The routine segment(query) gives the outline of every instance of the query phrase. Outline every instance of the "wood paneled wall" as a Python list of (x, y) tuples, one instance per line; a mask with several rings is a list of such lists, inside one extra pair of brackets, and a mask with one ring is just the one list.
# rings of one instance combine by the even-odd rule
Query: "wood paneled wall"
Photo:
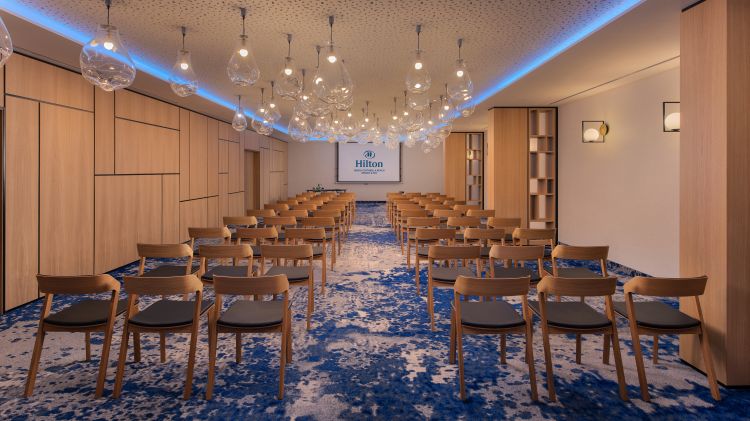
[(5, 109), (5, 229), (3, 308), (7, 310), (38, 298), (35, 274), (85, 274), (105, 272), (136, 260), (136, 242), (171, 243), (187, 240), (187, 226), (220, 226), (223, 216), (244, 214), (244, 162), (245, 144), (275, 152), (264, 175), (269, 189), (286, 198), (286, 143), (250, 132), (238, 133), (227, 123), (131, 91), (103, 92), (89, 84), (78, 74), (16, 53), (0, 72), (0, 85), (6, 89), (0, 98)]
[(444, 177), (444, 188), (445, 194), (458, 200), (466, 200), (466, 182), (467, 178), (466, 171), (466, 133), (451, 133), (445, 141), (444, 152), (444, 166), (445, 170)]
[(522, 226), (528, 226), (528, 108), (492, 108), (489, 113), (489, 123), (487, 141), (487, 161), (485, 167), (485, 189), (486, 195), (485, 208), (495, 210), (498, 217), (522, 217)]

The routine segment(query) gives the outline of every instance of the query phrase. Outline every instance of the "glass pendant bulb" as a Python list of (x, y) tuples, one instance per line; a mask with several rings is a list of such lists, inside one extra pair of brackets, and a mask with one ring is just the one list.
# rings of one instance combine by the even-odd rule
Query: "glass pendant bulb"
[(409, 108), (413, 110), (420, 111), (427, 109), (430, 103), (428, 91), (416, 93), (414, 92), (409, 92), (407, 100)]
[(455, 116), (455, 110), (450, 100), (447, 96), (440, 95), (440, 102), (439, 109), (437, 114), (437, 118), (440, 122), (445, 123), (451, 122)]
[(357, 124), (356, 119), (351, 111), (346, 111), (340, 116), (341, 122), (341, 134), (351, 139), (357, 134)]
[(245, 115), (244, 110), (241, 104), (241, 96), (238, 95), (238, 104), (233, 117), (232, 124), (233, 129), (239, 132), (243, 132), (247, 127), (247, 120)]
[(245, 31), (246, 8), (240, 8), (242, 20), (242, 33), (230, 59), (227, 66), (227, 73), (229, 78), (234, 84), (242, 87), (251, 86), (257, 82), (260, 77), (260, 72)]
[(182, 48), (178, 51), (177, 58), (169, 78), (170, 87), (175, 94), (181, 97), (186, 97), (196, 93), (198, 84), (197, 79), (193, 69), (190, 52), (185, 49), (185, 45), (186, 27), (181, 26), (182, 36)]
[(309, 140), (311, 129), (308, 118), (295, 112), (289, 122), (288, 127), (288, 132), (291, 138), (301, 143), (305, 143)]
[(462, 102), (456, 105), (456, 108), (462, 117), (469, 117), (474, 113), (476, 105), (472, 102), (472, 97), (465, 97)]
[(110, 24), (109, 14), (112, 0), (105, 0), (105, 5), (107, 9), (107, 24), (99, 25), (95, 37), (83, 46), (79, 59), (82, 75), (88, 81), (106, 91), (112, 91), (125, 88), (132, 84), (136, 75), (135, 64), (121, 40), (118, 29)]
[(474, 90), (473, 82), (471, 78), (465, 62), (461, 56), (461, 50), (463, 39), (458, 39), (458, 58), (456, 62), (447, 87), (447, 93), (452, 100), (457, 101), (464, 101), (473, 96)]
[(353, 83), (348, 71), (333, 42), (333, 29), (334, 17), (329, 15), (330, 36), (330, 40), (325, 52), (325, 58), (318, 66), (315, 77), (313, 79), (313, 90), (317, 97), (324, 102), (332, 105), (345, 103), (351, 99), (353, 95)]
[(423, 52), (420, 48), (420, 43), (421, 25), (417, 25), (416, 29), (417, 37), (417, 49), (415, 52), (414, 58), (407, 73), (406, 80), (406, 88), (409, 92), (416, 93), (423, 93), (428, 91), (431, 85), (431, 78), (423, 58)]
[(275, 85), (275, 81), (271, 81), (271, 98), (267, 105), (266, 114), (267, 119), (275, 123), (280, 119), (281, 115), (278, 105), (275, 101), (274, 90)]
[(13, 53), (13, 49), (12, 40), (8, 31), (1, 17), (0, 20), (0, 67), (1, 69)]
[(354, 101), (354, 97), (350, 96), (345, 100), (339, 103), (337, 103), (333, 105), (336, 110), (341, 111), (346, 111), (350, 110), (353, 105)]
[(262, 124), (261, 125), (258, 133), (267, 136), (271, 135), (273, 132), (273, 128), (272, 123), (267, 120), (262, 120)]
[[(306, 70), (302, 69), (303, 83), (304, 88), (298, 99), (301, 110), (310, 115), (315, 117), (327, 114), (330, 112), (330, 105), (320, 100), (314, 92), (311, 83), (309, 88), (304, 81), (305, 71)], [(318, 56), (318, 63), (319, 61), (319, 54), (320, 50), (317, 46)]]
[(322, 139), (327, 137), (331, 128), (331, 119), (330, 115), (326, 114), (319, 116), (315, 117), (312, 125), (311, 132), (311, 136), (314, 138)]
[(294, 61), (291, 56), (291, 50), (292, 34), (287, 34), (288, 48), (288, 52), (285, 58), (283, 67), (279, 74), (278, 84), (276, 84), (275, 93), (285, 100), (297, 100), (298, 96), (302, 93), (303, 87), (303, 79), (300, 73), (296, 68)]

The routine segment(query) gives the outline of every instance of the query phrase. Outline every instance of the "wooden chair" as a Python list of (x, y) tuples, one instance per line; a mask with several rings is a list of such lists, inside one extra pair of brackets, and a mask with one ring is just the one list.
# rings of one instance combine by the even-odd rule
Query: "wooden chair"
[[(303, 244), (309, 244), (313, 246), (313, 261), (318, 260), (321, 262), (321, 273), (322, 283), (321, 294), (325, 294), (325, 288), (327, 280), (327, 266), (326, 262), (328, 247), (328, 243), (330, 237), (326, 234), (325, 228), (314, 225), (310, 225), (303, 228), (288, 228), (287, 233), (286, 244), (298, 245)], [(331, 255), (335, 257), (335, 250), (333, 250)]]
[(290, 209), (289, 205), (285, 204), (266, 204), (265, 206), (264, 204), (264, 209), (271, 209), (277, 212), (277, 213), (283, 210), (288, 210)]
[[(121, 393), (130, 334), (134, 334), (134, 360), (139, 363), (141, 358), (139, 333), (190, 333), (190, 342), (186, 380), (182, 399), (188, 400), (191, 396), (193, 376), (200, 319), (213, 305), (211, 301), (203, 300), (203, 283), (194, 275), (179, 276), (158, 278), (124, 277), (124, 284), (128, 297), (128, 309), (123, 331), (113, 397), (118, 399)], [(176, 301), (162, 298), (142, 310), (138, 309), (138, 299), (142, 296), (154, 296), (185, 295), (195, 293), (195, 299)]]
[(496, 244), (504, 245), (505, 235), (505, 230), (499, 229), (468, 227), (463, 232), (463, 241), (464, 245), (478, 245), (481, 247), (480, 258), (480, 264), (479, 273), (483, 273), (485, 261), (489, 260), (491, 247)]
[(258, 220), (258, 226), (261, 227), (265, 225), (263, 218), (271, 216), (276, 216), (276, 212), (272, 209), (246, 209), (246, 216), (255, 216)]
[(283, 242), (285, 238), (285, 232), (286, 228), (293, 228), (297, 226), (297, 221), (296, 217), (290, 216), (276, 216), (274, 217), (268, 217), (264, 218), (265, 225), (269, 227), (275, 227), (278, 233), (278, 240)]
[[(546, 274), (543, 267), (544, 246), (528, 246), (522, 247), (502, 245), (493, 245), (490, 250), (490, 277), (495, 278), (508, 278), (529, 277), (531, 286), (535, 286)], [(537, 266), (535, 270), (526, 266), (526, 262), (534, 262)]]
[(291, 207), (291, 206), (295, 206), (299, 204), (299, 202), (295, 199), (288, 199), (286, 200), (279, 200), (275, 203), (280, 204), (285, 204)]
[[(528, 307), (527, 296), (529, 289), (529, 277), (507, 278), (480, 278), (459, 276), (454, 285), (454, 298), (452, 310), (449, 359), (450, 363), (456, 363), (456, 350), (458, 355), (460, 399), (466, 400), (463, 347), (463, 334), (488, 334), (501, 335), (501, 364), (506, 364), (506, 347), (505, 338), (507, 334), (525, 334), (526, 349), (525, 360), (528, 366), (532, 400), (538, 400), (538, 394), (534, 362), (532, 333), (533, 325), (533, 317)], [(522, 315), (519, 315), (512, 305), (502, 299), (504, 297), (520, 297), (522, 304)], [(467, 301), (468, 296), (481, 296), (484, 301)]]
[[(213, 283), (215, 276), (250, 277), (253, 275), (253, 251), (250, 245), (246, 244), (229, 245), (200, 245), (201, 280), (205, 283)], [(222, 261), (220, 265), (209, 267), (209, 259), (217, 259)], [(238, 265), (241, 259), (247, 259), (247, 266)], [(231, 265), (225, 264), (231, 260)]]
[[(292, 361), (291, 313), (289, 303), (289, 283), (284, 275), (253, 277), (232, 277), (218, 276), (214, 277), (215, 305), (209, 316), (209, 361), (206, 400), (212, 399), (215, 379), (218, 333), (236, 334), (236, 362), (241, 364), (242, 354), (242, 343), (241, 334), (246, 333), (281, 333), (281, 343), (278, 399), (283, 399), (284, 387), (285, 366)], [(224, 295), (235, 296), (256, 296), (271, 295), (272, 299), (255, 301), (238, 299), (231, 304), (226, 311), (221, 311)], [(275, 299), (279, 295), (282, 299)]]
[(417, 228), (414, 233), (415, 245), (415, 281), (417, 293), (420, 296), (420, 258), (428, 259), (429, 254), (429, 246), (435, 244), (451, 245), (455, 243), (456, 230), (448, 228)]
[[(657, 337), (664, 334), (671, 335), (693, 334), (697, 335), (701, 346), (711, 395), (718, 402), (721, 398), (717, 383), (713, 360), (707, 337), (699, 298), (704, 292), (707, 281), (705, 276), (690, 278), (648, 278), (636, 276), (624, 285), (625, 302), (614, 302), (614, 311), (629, 320), (635, 359), (642, 399), (648, 402), (650, 399), (639, 335), (643, 334)], [(661, 301), (633, 301), (633, 295), (653, 297), (693, 297), (698, 319), (694, 318)], [(659, 351), (655, 345), (654, 355)]]
[(456, 237), (457, 241), (463, 242), (464, 238), (464, 230), (467, 228), (479, 228), (481, 224), (481, 219), (478, 217), (472, 217), (465, 216), (461, 217), (450, 217), (447, 219), (446, 226), (449, 228), (453, 228), (458, 230)]
[[(549, 246), (549, 251), (555, 248), (556, 242), (556, 229), (543, 229), (521, 228), (515, 228), (512, 233), (512, 244), (520, 246), (531, 245), (542, 245)], [(545, 257), (550, 256), (545, 249)]]
[(466, 214), (467, 216), (472, 217), (479, 217), (481, 220), (481, 227), (487, 227), (488, 220), (495, 217), (495, 210), (489, 209), (469, 209)]
[(470, 210), (478, 210), (482, 208), (478, 205), (457, 204), (455, 204), (453, 208), (462, 212), (465, 214)]
[[(313, 265), (314, 253), (312, 245), (308, 244), (303, 244), (299, 245), (262, 245), (261, 248), (262, 259), (269, 259), (276, 262), (269, 270), (264, 273), (264, 276), (286, 275), (290, 286), (306, 286), (308, 290), (308, 300), (306, 322), (306, 329), (310, 331), (311, 323), (311, 319), (314, 309), (314, 276)], [(278, 263), (281, 259), (289, 260), (295, 262), (295, 266), (285, 266)], [(308, 262), (307, 266), (296, 266), (297, 262)]]
[(262, 274), (264, 267), (264, 262), (261, 256), (261, 244), (278, 244), (278, 233), (275, 227), (270, 227), (238, 229), (236, 233), (237, 239), (237, 244), (249, 244), (253, 253), (253, 259), (257, 259), (260, 260), (260, 268)]
[(336, 226), (336, 235), (338, 255), (342, 254), (341, 253), (342, 247), (343, 237), (345, 237), (346, 229), (345, 225), (343, 223), (342, 210), (338, 209), (321, 209), (313, 212), (311, 216), (316, 217), (329, 217), (334, 218), (334, 222)]
[[(216, 243), (221, 244), (227, 244), (231, 243), (232, 235), (231, 231), (225, 226), (223, 227), (211, 227), (203, 228), (205, 227), (188, 227), (189, 243), (191, 248), (195, 251), (196, 240), (212, 240)], [(194, 251), (194, 252), (194, 256), (200, 255)]]
[(231, 239), (234, 240), (236, 239), (236, 229), (241, 228), (249, 228), (258, 226), (258, 221), (257, 217), (253, 216), (224, 216), (222, 219), (224, 225), (230, 228), (231, 234)]
[[(410, 199), (402, 196), (403, 197), (396, 198), (392, 200), (391, 206), (388, 213), (388, 219), (392, 226), (395, 222), (395, 217), (397, 209), (399, 204), (411, 204)], [(394, 228), (395, 231), (395, 225)]]
[(432, 216), (435, 217), (440, 218), (442, 226), (446, 228), (447, 219), (453, 217), (463, 217), (463, 212), (450, 209), (437, 209), (433, 211)]
[(315, 203), (310, 202), (308, 201), (309, 202), (304, 202), (299, 204), (292, 207), (292, 210), (304, 210), (309, 212), (317, 210), (319, 206)]
[(292, 216), (296, 218), (305, 218), (309, 216), (309, 212), (307, 210), (303, 209), (292, 209), (294, 210), (279, 211), (279, 216), (285, 217)]
[(504, 229), (506, 233), (506, 237), (505, 239), (507, 243), (513, 244), (513, 233), (516, 228), (520, 228), (521, 224), (521, 218), (493, 217), (489, 217), (486, 224), (488, 228)]
[(438, 228), (440, 224), (439, 218), (425, 217), (407, 217), (405, 228), (405, 233), (407, 250), (407, 254), (406, 258), (407, 262), (407, 268), (411, 268), (411, 245), (414, 244), (415, 254), (417, 246), (414, 236), (417, 228)]
[(315, 216), (301, 219), (299, 222), (299, 226), (305, 228), (323, 228), (325, 232), (325, 235), (323, 239), (316, 238), (314, 239), (310, 239), (312, 243), (320, 244), (325, 240), (330, 246), (330, 266), (332, 270), (335, 266), (337, 254), (341, 253), (341, 248), (340, 238), (338, 235), (338, 227), (334, 217)]
[[(474, 277), (481, 277), (479, 270), (480, 246), (452, 246), (430, 245), (428, 251), (428, 309), (431, 330), (435, 331), (434, 299), (433, 294), (433, 288), (452, 288), (454, 284), (459, 276)], [(458, 262), (465, 262), (474, 259), (475, 268), (473, 272), (468, 265), (459, 266)], [(435, 262), (454, 263), (444, 266), (435, 266)]]
[[(85, 332), (85, 349), (87, 362), (91, 359), (90, 336), (91, 332), (104, 332), (104, 338), (96, 385), (95, 397), (100, 398), (103, 393), (109, 359), (109, 355), (115, 318), (127, 310), (126, 300), (119, 300), (120, 283), (110, 276), (104, 274), (85, 276), (57, 276), (37, 275), (38, 291), (44, 295), (36, 337), (24, 392), (24, 397), (30, 397), (33, 392), (45, 338), (48, 332)], [(54, 295), (85, 295), (109, 293), (109, 300), (95, 299), (81, 300), (55, 313), (50, 313)]]
[(426, 210), (422, 209), (411, 209), (407, 210), (405, 209), (400, 212), (399, 216), (399, 220), (397, 222), (398, 230), (397, 237), (399, 242), (402, 256), (404, 253), (404, 244), (405, 240), (408, 244), (408, 236), (407, 238), (408, 231), (407, 224), (409, 218), (421, 217), (422, 218), (428, 217)]
[[(200, 267), (193, 265), (193, 259), (194, 255), (193, 250), (189, 245), (183, 243), (181, 244), (137, 244), (137, 250), (139, 257), (139, 261), (138, 276), (145, 277), (163, 277), (195, 274), (199, 272)], [(148, 258), (163, 259), (178, 259), (187, 258), (186, 265), (180, 265), (169, 263), (160, 265), (153, 269), (146, 271), (146, 263)]]
[[(587, 334), (603, 334), (606, 342), (611, 341), (614, 352), (620, 399), (628, 401), (615, 316), (613, 308), (612, 297), (616, 289), (616, 278), (612, 277), (594, 279), (590, 278), (563, 278), (547, 276), (542, 279), (537, 286), (539, 301), (530, 301), (529, 306), (541, 319), (541, 323), (543, 335), (548, 392), (550, 400), (556, 402), (556, 398), (551, 351), (549, 339), (549, 334), (574, 334), (578, 335)], [(583, 297), (604, 297), (605, 303), (605, 314), (601, 313), (582, 301), (550, 302), (546, 300), (550, 294), (558, 296)]]

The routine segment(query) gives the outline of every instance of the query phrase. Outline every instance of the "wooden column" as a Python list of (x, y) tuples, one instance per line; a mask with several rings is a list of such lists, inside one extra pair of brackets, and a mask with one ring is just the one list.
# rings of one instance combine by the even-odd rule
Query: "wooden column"
[(498, 217), (518, 217), (522, 219), (522, 226), (528, 226), (528, 108), (492, 108), (489, 113), (489, 121), (487, 141), (487, 159), (485, 165), (485, 208), (495, 210)]
[[(707, 275), (709, 280), (702, 304), (719, 381), (727, 385), (750, 385), (750, 368), (746, 354), (750, 344), (750, 237), (750, 44), (750, 2), (743, 0), (708, 0), (683, 11), (681, 19), (681, 108), (682, 116), (680, 162), (680, 271), (683, 276)], [(680, 341), (680, 357), (695, 366), (704, 369), (697, 337), (685, 336)], [(679, 307), (693, 316), (696, 308), (687, 300), (682, 300)]]

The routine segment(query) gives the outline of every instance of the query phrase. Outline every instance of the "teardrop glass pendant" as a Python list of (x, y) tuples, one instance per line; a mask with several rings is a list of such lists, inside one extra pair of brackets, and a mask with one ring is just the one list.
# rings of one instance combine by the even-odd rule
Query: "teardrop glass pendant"
[(232, 125), (233, 129), (239, 132), (243, 132), (247, 127), (247, 120), (243, 108), (241, 104), (241, 97), (238, 97), (238, 104), (232, 121)]
[(260, 72), (253, 53), (250, 47), (247, 35), (241, 35), (238, 43), (229, 61), (227, 68), (227, 73), (231, 82), (238, 86), (245, 87), (254, 85), (260, 77)]
[(313, 91), (318, 98), (324, 102), (330, 104), (344, 104), (353, 98), (353, 83), (349, 73), (344, 63), (334, 45), (329, 43), (325, 57), (318, 68), (313, 80)]
[(310, 130), (309, 120), (303, 116), (296, 113), (290, 120), (288, 126), (288, 131), (291, 138), (301, 143), (305, 143), (309, 140)]
[(458, 59), (455, 65), (447, 88), (448, 94), (453, 101), (462, 101), (468, 97), (472, 97), (474, 92), (474, 86), (468, 70), (466, 64), (463, 59)]
[(430, 101), (428, 93), (426, 91), (417, 93), (413, 92), (409, 92), (408, 96), (407, 101), (408, 106), (413, 110), (420, 111), (426, 110), (429, 106)]
[(276, 84), (275, 93), (285, 100), (296, 100), (302, 91), (303, 85), (301, 76), (295, 66), (294, 61), (291, 57), (286, 57), (284, 67), (279, 74), (279, 79)]
[(412, 93), (424, 93), (428, 91), (431, 85), (431, 78), (423, 59), (423, 53), (420, 49), (415, 52), (415, 58), (407, 74), (406, 81), (406, 89)]
[(1, 69), (13, 53), (13, 49), (12, 40), (8, 31), (1, 17), (0, 20), (0, 67)]
[(197, 79), (193, 69), (190, 52), (185, 49), (185, 43), (186, 29), (183, 25), (181, 29), (182, 33), (182, 47), (178, 52), (176, 61), (172, 69), (169, 79), (170, 86), (174, 93), (181, 97), (186, 97), (196, 93), (198, 84)]
[(99, 26), (95, 37), (83, 46), (79, 59), (82, 75), (86, 80), (105, 91), (112, 91), (125, 88), (132, 84), (136, 75), (135, 64), (121, 40), (119, 32), (115, 26), (103, 24)]

